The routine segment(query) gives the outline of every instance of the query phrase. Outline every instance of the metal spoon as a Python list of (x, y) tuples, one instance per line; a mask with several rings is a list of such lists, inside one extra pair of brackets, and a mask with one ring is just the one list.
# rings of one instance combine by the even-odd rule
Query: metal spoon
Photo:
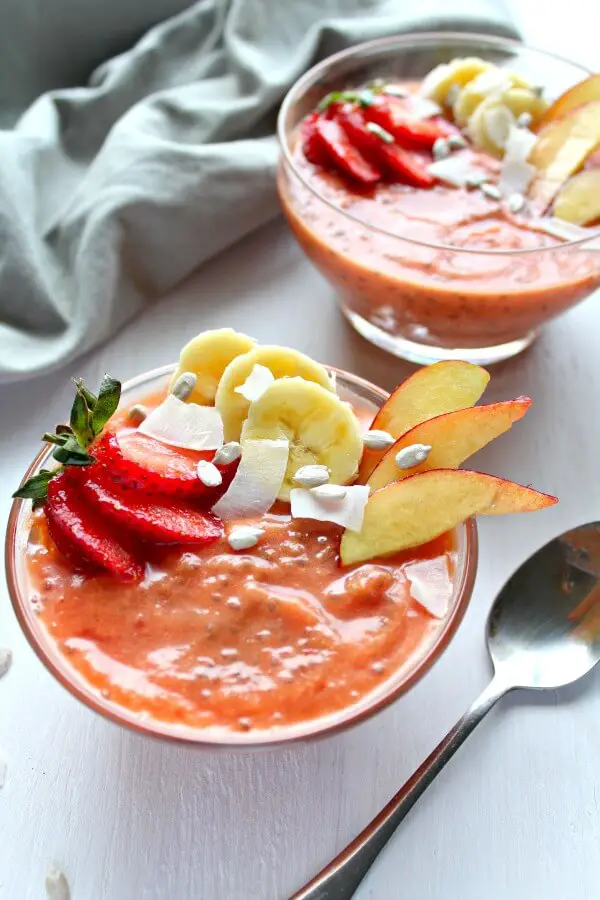
[(583, 525), (554, 539), (531, 556), (512, 576), (498, 595), (487, 620), (486, 637), (495, 672), (492, 681), (462, 718), (372, 822), (328, 865), (289, 900), (349, 900), (379, 854), (415, 803), (487, 713), (502, 696), (515, 689), (555, 689), (575, 682), (591, 670), (600, 659), (600, 522)]

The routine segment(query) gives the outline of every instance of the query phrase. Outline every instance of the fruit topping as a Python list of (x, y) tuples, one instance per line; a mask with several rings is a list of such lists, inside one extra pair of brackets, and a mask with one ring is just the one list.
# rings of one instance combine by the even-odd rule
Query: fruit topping
[(352, 143), (338, 121), (328, 119), (321, 117), (315, 123), (315, 139), (322, 151), (333, 165), (359, 185), (366, 187), (372, 187), (381, 180), (381, 171), (371, 164)]
[(223, 524), (212, 514), (181, 503), (169, 502), (166, 498), (161, 501), (147, 498), (136, 491), (117, 487), (107, 482), (99, 468), (91, 467), (86, 474), (81, 487), (85, 497), (98, 512), (121, 528), (132, 533), (140, 539), (154, 543), (209, 544), (219, 539), (224, 533)]
[[(295, 488), (290, 491), (291, 513), (293, 518), (304, 518), (332, 522), (352, 531), (360, 531), (363, 520), (364, 512), (369, 496), (369, 488), (365, 485), (358, 485), (343, 487), (338, 485), (328, 484), (308, 490), (300, 488)], [(328, 493), (322, 493), (327, 488), (335, 490)]]
[(276, 440), (245, 440), (239, 467), (228, 489), (221, 498), (213, 507), (213, 512), (224, 520), (261, 516), (269, 510), (279, 495), (288, 464), (289, 450), (289, 443), (286, 438)]
[(139, 432), (171, 446), (197, 451), (218, 449), (223, 444), (223, 424), (219, 412), (214, 408), (180, 400), (171, 393), (166, 397), (164, 401), (149, 414), (139, 426)]
[(557, 499), (529, 488), (489, 475), (471, 471), (438, 469), (420, 473), (390, 484), (372, 494), (365, 507), (363, 524), (359, 533), (347, 529), (343, 534), (340, 552), (342, 565), (346, 566), (389, 555), (427, 543), (475, 514), (494, 515), (537, 510), (555, 504)]
[(599, 223), (600, 219), (600, 168), (590, 168), (575, 175), (564, 184), (558, 193), (554, 202), (553, 211), (555, 216), (567, 222), (582, 226)]
[(346, 484), (355, 478), (363, 450), (362, 438), (358, 421), (352, 409), (336, 395), (322, 386), (299, 377), (276, 380), (250, 407), (242, 433), (242, 447), (248, 439), (289, 440), (289, 458), (286, 473), (278, 495), (279, 500), (288, 501), (297, 470), (308, 465), (321, 465), (330, 470), (330, 480), (337, 484)]
[(49, 531), (60, 552), (79, 566), (82, 560), (106, 570), (119, 579), (125, 581), (141, 580), (144, 573), (144, 566), (135, 552), (126, 542), (116, 536), (113, 526), (95, 513), (84, 500), (81, 489), (82, 475), (85, 479), (86, 472), (59, 472), (49, 483), (45, 510)]
[(216, 390), (224, 370), (235, 357), (251, 350), (256, 343), (253, 339), (230, 328), (202, 332), (186, 344), (180, 354), (178, 366), (171, 379), (170, 390), (183, 373), (190, 372), (196, 375), (196, 384), (187, 399), (191, 402), (202, 405), (210, 405), (214, 404)]

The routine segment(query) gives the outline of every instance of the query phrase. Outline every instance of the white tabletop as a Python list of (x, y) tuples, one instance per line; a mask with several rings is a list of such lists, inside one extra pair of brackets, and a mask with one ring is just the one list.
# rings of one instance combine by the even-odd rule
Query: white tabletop
[[(529, 393), (535, 405), (524, 423), (481, 454), (478, 467), (559, 495), (561, 504), (539, 515), (480, 522), (481, 561), (475, 594), (464, 623), (443, 658), (415, 689), (378, 717), (341, 736), (283, 751), (240, 754), (201, 752), (142, 739), (93, 715), (59, 687), (30, 650), (17, 626), (4, 587), (0, 596), (0, 645), (13, 647), (14, 665), (0, 685), (0, 753), (8, 762), (6, 784), (0, 792), (0, 900), (42, 900), (45, 871), (53, 861), (67, 872), (74, 900), (283, 900), (334, 855), (383, 805), (482, 689), (490, 675), (483, 642), (484, 619), (492, 597), (515, 566), (532, 550), (562, 529), (600, 516), (598, 479), (600, 370), (598, 343), (600, 313), (597, 296), (550, 327), (527, 355), (495, 369), (488, 401)], [(597, 900), (600, 838), (598, 757), (600, 746), (599, 675), (576, 688), (542, 697), (514, 696), (494, 711), (412, 812), (357, 894), (357, 900), (564, 900)], [(352, 332), (337, 312), (331, 290), (305, 260), (280, 220), (205, 268), (192, 282), (146, 313), (108, 345), (57, 375), (0, 391), (1, 517), (8, 516), (9, 496), (37, 445), (41, 426), (61, 419), (72, 391), (67, 376), (78, 374), (93, 384), (106, 369), (124, 378), (174, 359), (181, 344), (195, 331), (228, 323), (265, 341), (284, 342), (391, 388), (409, 368), (369, 346)], [(513, 2), (516, 15), (529, 41), (595, 65), (597, 36), (584, 16), (585, 0)]]

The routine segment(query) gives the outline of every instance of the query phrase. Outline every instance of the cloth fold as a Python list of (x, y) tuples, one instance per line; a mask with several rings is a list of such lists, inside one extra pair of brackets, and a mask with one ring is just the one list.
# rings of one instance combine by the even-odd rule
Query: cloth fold
[(13, 130), (0, 132), (0, 381), (16, 380), (55, 369), (107, 338), (147, 303), (167, 292), (206, 260), (278, 214), (274, 177), (278, 153), (274, 130), (276, 111), (287, 89), (313, 62), (360, 41), (397, 33), (442, 28), (514, 35), (501, 0), (453, 0), (451, 17), (444, 0), (394, 0), (202, 0), (148, 31), (130, 50), (98, 66), (86, 86), (55, 90), (41, 97), (24, 113)]

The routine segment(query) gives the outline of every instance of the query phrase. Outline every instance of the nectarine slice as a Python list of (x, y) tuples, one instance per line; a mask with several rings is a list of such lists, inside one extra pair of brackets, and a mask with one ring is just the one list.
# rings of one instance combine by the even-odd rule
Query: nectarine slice
[(360, 532), (343, 531), (340, 552), (341, 565), (346, 566), (389, 555), (427, 543), (476, 514), (495, 515), (538, 510), (556, 503), (556, 498), (515, 483), (486, 474), (465, 470), (436, 469), (417, 474), (398, 482), (391, 483), (371, 495), (365, 508), (363, 524)]
[(583, 166), (586, 160), (600, 145), (600, 100), (574, 109), (563, 118), (551, 122), (541, 130), (529, 157), (529, 162), (537, 168), (539, 172), (530, 190), (530, 195), (543, 212), (548, 207), (564, 183)]
[(567, 113), (576, 108), (600, 99), (600, 74), (593, 74), (576, 84), (561, 95), (547, 108), (540, 121), (540, 128), (551, 122), (564, 117)]
[[(385, 454), (371, 474), (367, 482), (373, 492), (391, 483), (431, 469), (454, 469), (494, 439), (511, 428), (512, 424), (523, 417), (531, 405), (531, 399), (523, 397), (515, 400), (462, 409), (435, 417), (419, 424), (402, 436)], [(397, 452), (413, 444), (425, 444), (432, 448), (426, 460), (412, 469), (399, 469), (395, 460)]]
[(560, 190), (554, 202), (553, 213), (555, 217), (577, 225), (584, 226), (600, 219), (600, 168), (591, 168), (575, 175), (566, 182)]
[[(486, 370), (476, 365), (462, 361), (443, 361), (420, 369), (401, 384), (390, 396), (377, 413), (371, 425), (371, 429), (386, 431), (395, 438), (399, 438), (407, 431), (423, 421), (457, 409), (472, 406), (483, 394), (490, 377)], [(369, 450), (365, 448), (360, 465), (358, 481), (364, 484), (385, 451)]]

